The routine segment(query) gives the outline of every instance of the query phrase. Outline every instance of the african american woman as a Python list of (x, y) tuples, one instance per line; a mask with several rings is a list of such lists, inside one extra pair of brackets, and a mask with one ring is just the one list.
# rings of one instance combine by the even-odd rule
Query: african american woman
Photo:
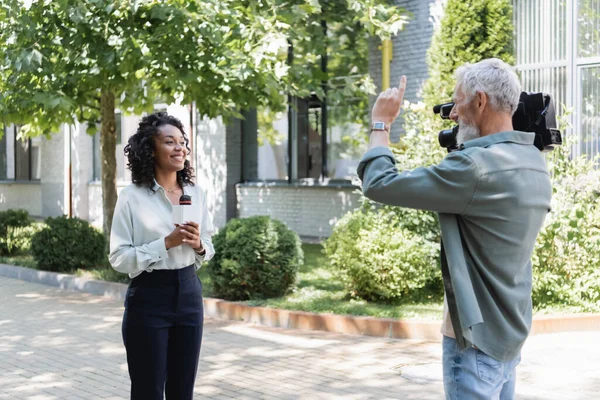
[[(182, 122), (162, 111), (143, 118), (124, 150), (132, 176), (132, 184), (123, 189), (119, 195), (113, 219), (110, 238), (110, 263), (116, 271), (129, 274), (132, 279), (126, 294), (122, 331), (131, 382), (131, 400), (162, 400), (165, 394), (167, 400), (191, 400), (198, 366), (203, 328), (202, 284), (195, 273), (202, 263), (213, 257), (214, 251), (211, 236), (214, 230), (208, 211), (205, 192), (193, 183), (193, 171), (187, 158), (190, 153)], [(191, 221), (181, 224), (174, 224), (172, 214), (173, 205), (178, 205), (182, 194), (192, 197), (192, 207), (198, 207), (199, 221)]]

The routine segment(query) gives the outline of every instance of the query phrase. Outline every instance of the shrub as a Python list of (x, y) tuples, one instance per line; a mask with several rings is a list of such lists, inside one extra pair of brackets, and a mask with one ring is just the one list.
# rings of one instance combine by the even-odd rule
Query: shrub
[(553, 191), (552, 208), (538, 237), (533, 257), (533, 303), (536, 308), (545, 308), (551, 306), (574, 306), (586, 311), (600, 311), (600, 305), (600, 236), (600, 172), (597, 168), (598, 163), (585, 157), (573, 158), (571, 152), (572, 141), (568, 140), (564, 145), (556, 148), (549, 156), (549, 168), (553, 175)]
[(513, 40), (512, 5), (510, 0), (448, 0), (439, 28), (435, 33), (427, 55), (429, 78), (425, 83), (423, 89), (424, 102), (429, 106), (448, 101), (452, 95), (455, 83), (454, 73), (457, 68), (466, 62), (473, 63), (492, 57), (501, 59), (509, 64), (514, 63)]
[(0, 254), (5, 256), (14, 254), (18, 252), (26, 252), (30, 246), (31, 235), (36, 231), (31, 227), (33, 220), (27, 211), (22, 209), (12, 210), (13, 209), (0, 212)]
[(232, 219), (227, 224), (213, 239), (216, 255), (209, 263), (208, 271), (213, 283), (214, 294), (219, 297), (231, 300), (261, 299), (281, 296), (285, 294), (295, 282), (299, 267), (303, 262), (303, 253), (298, 235), (287, 227), (281, 222), (265, 216), (257, 216), (244, 219)]
[[(442, 295), (442, 284), (439, 266), (439, 243), (415, 232), (406, 225), (401, 214), (390, 208), (373, 209), (372, 205), (367, 205), (362, 208), (347, 214), (337, 223), (333, 233), (325, 243), (325, 252), (337, 274), (344, 283), (351, 295), (370, 301), (396, 302), (401, 301), (420, 301), (433, 297), (438, 301)], [(413, 214), (413, 216), (421, 219), (423, 227), (435, 222), (428, 213)], [(419, 226), (415, 219), (411, 219), (409, 223)]]
[(105, 242), (104, 235), (93, 227), (87, 221), (77, 218), (69, 218), (65, 216), (53, 218), (47, 218), (45, 222), (46, 226), (32, 237), (31, 251), (38, 264), (39, 268), (51, 271), (65, 272), (80, 268), (85, 269), (90, 269), (99, 265), (105, 256), (104, 249)]
[[(432, 298), (439, 300), (444, 295), (439, 264), (439, 246), (440, 234), (437, 215), (432, 212), (382, 205), (362, 197), (362, 207), (347, 214), (337, 223), (332, 234), (324, 244), (325, 252), (329, 259), (332, 267), (350, 294), (367, 300), (385, 302), (412, 301), (421, 301)], [(431, 125), (432, 113), (426, 109), (423, 103), (413, 104), (406, 102), (403, 107), (405, 128), (406, 133), (401, 142), (392, 147), (399, 170), (413, 169), (420, 166), (435, 164), (443, 158), (446, 150), (439, 146)]]

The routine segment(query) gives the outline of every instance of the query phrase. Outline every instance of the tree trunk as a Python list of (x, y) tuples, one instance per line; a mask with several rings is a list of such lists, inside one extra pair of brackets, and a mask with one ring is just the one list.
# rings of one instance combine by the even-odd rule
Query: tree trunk
[(103, 231), (106, 237), (108, 243), (114, 211), (117, 199), (116, 176), (116, 145), (117, 139), (116, 135), (115, 112), (115, 96), (113, 92), (109, 90), (103, 89), (101, 95), (101, 134), (100, 139), (102, 166), (102, 190), (103, 212)]

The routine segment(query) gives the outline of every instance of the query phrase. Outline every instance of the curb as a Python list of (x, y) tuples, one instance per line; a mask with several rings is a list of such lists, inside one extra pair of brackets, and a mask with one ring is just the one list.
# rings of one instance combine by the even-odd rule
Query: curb
[[(326, 313), (322, 314), (246, 305), (214, 298), (204, 298), (204, 312), (206, 317), (226, 320), (247, 322), (272, 327), (307, 330), (313, 330), (401, 339), (415, 339), (435, 341), (441, 341), (441, 321), (431, 322), (332, 314)], [(123, 300), (127, 289), (127, 284), (101, 281), (77, 277), (71, 275), (37, 270), (4, 264), (0, 264), (0, 276), (81, 292)], [(600, 314), (541, 316), (533, 318), (531, 335), (576, 331), (600, 331)]]
[(74, 291), (82, 292), (124, 300), (127, 287), (127, 285), (120, 283), (102, 281), (78, 277), (72, 275), (32, 269), (24, 267), (15, 266), (4, 264), (0, 264), (0, 276), (10, 278), (51, 286)]
[(313, 330), (350, 334), (403, 339), (418, 339), (436, 341), (441, 341), (441, 322), (404, 321), (404, 320), (322, 313), (316, 313), (252, 306), (211, 298), (204, 298), (205, 315), (220, 319), (236, 321), (242, 321), (272, 327), (278, 327), (290, 329)]

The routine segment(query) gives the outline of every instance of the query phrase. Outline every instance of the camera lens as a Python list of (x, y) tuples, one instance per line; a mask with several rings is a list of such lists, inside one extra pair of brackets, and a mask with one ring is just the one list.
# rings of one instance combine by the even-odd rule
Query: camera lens
[(448, 148), (452, 148), (457, 146), (457, 136), (459, 127), (458, 125), (450, 129), (440, 131), (438, 135), (438, 140), (441, 147)]

